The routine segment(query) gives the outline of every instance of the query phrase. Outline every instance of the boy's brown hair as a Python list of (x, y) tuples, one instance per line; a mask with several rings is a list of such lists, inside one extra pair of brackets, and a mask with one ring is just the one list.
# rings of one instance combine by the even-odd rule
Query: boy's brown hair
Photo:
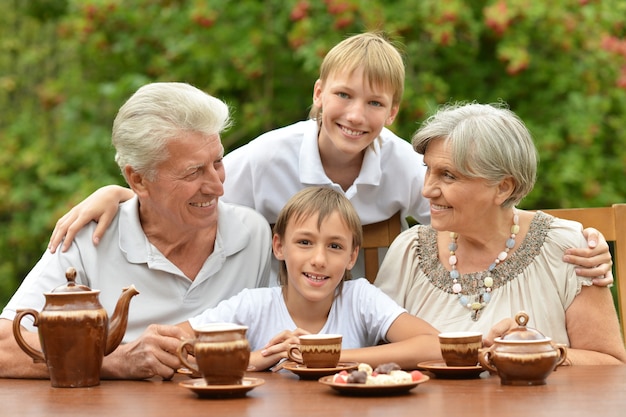
[[(338, 72), (347, 72), (351, 74), (358, 69), (362, 69), (365, 77), (372, 87), (380, 87), (393, 92), (392, 105), (399, 105), (403, 95), (405, 79), (405, 68), (402, 53), (382, 32), (366, 32), (345, 39), (330, 50), (325, 57), (321, 65), (319, 79), (323, 84), (331, 74)], [(322, 109), (314, 105), (309, 114), (310, 119), (321, 120)]]

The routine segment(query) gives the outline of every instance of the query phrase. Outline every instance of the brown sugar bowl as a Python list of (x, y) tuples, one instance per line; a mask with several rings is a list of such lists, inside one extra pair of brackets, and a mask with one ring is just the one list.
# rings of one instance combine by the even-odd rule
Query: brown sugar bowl
[(519, 326), (501, 337), (495, 338), (494, 343), (491, 347), (479, 349), (479, 360), (483, 367), (499, 375), (502, 385), (544, 385), (549, 374), (566, 360), (567, 348), (563, 345), (554, 343), (551, 339), (534, 329), (526, 327), (529, 318), (528, 314), (522, 311), (514, 317)]

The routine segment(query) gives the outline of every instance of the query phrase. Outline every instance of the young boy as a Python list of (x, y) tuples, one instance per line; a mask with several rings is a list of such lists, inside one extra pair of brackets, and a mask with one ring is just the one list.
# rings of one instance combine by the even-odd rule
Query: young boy
[(364, 362), (374, 366), (394, 361), (404, 369), (414, 369), (420, 361), (441, 359), (437, 330), (424, 321), (409, 314), (381, 291), (364, 279), (350, 280), (350, 271), (357, 258), (362, 235), (359, 217), (350, 203), (341, 192), (324, 187), (310, 187), (299, 192), (290, 199), (279, 215), (274, 228), (273, 251), (280, 264), (280, 287), (247, 289), (179, 325), (190, 335), (193, 329), (207, 323), (228, 322), (248, 326), (247, 336), (251, 349), (250, 364), (256, 371), (267, 369), (286, 357), (290, 346), (299, 343), (299, 336), (310, 333), (339, 334), (343, 335), (341, 361)]

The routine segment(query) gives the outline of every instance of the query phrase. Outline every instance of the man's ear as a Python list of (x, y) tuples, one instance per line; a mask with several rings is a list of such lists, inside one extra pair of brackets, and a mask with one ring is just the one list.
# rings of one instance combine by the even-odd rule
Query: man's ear
[(136, 171), (130, 166), (126, 165), (124, 168), (125, 177), (128, 183), (130, 188), (138, 195), (145, 193), (146, 189), (146, 181), (144, 176)]

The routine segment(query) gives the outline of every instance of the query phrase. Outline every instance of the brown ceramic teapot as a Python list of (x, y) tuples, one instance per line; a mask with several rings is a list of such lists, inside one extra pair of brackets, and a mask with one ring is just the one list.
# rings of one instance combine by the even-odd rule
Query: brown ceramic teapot
[[(45, 293), (46, 302), (41, 312), (31, 309), (18, 310), (13, 323), (13, 332), (19, 346), (36, 362), (46, 363), (49, 370), (52, 387), (86, 387), (98, 385), (100, 381), (100, 370), (104, 356), (112, 352), (121, 343), (127, 327), (128, 309), (131, 298), (139, 293), (133, 285), (124, 289), (118, 301), (110, 323), (106, 311), (99, 302), (99, 290), (93, 290), (84, 285), (76, 284), (76, 270), (71, 267), (66, 271), (67, 284)], [(20, 321), (27, 315), (32, 315), (37, 326), (42, 351), (36, 350), (26, 342), (21, 333)]]
[(479, 361), (487, 369), (492, 372), (497, 372), (501, 379), (502, 385), (542, 385), (546, 383), (546, 379), (553, 370), (564, 362), (566, 358), (566, 346), (552, 342), (550, 338), (531, 328), (526, 327), (529, 317), (525, 312), (520, 312), (514, 317), (519, 327), (500, 337), (496, 338), (492, 347), (480, 349), (479, 354)]

